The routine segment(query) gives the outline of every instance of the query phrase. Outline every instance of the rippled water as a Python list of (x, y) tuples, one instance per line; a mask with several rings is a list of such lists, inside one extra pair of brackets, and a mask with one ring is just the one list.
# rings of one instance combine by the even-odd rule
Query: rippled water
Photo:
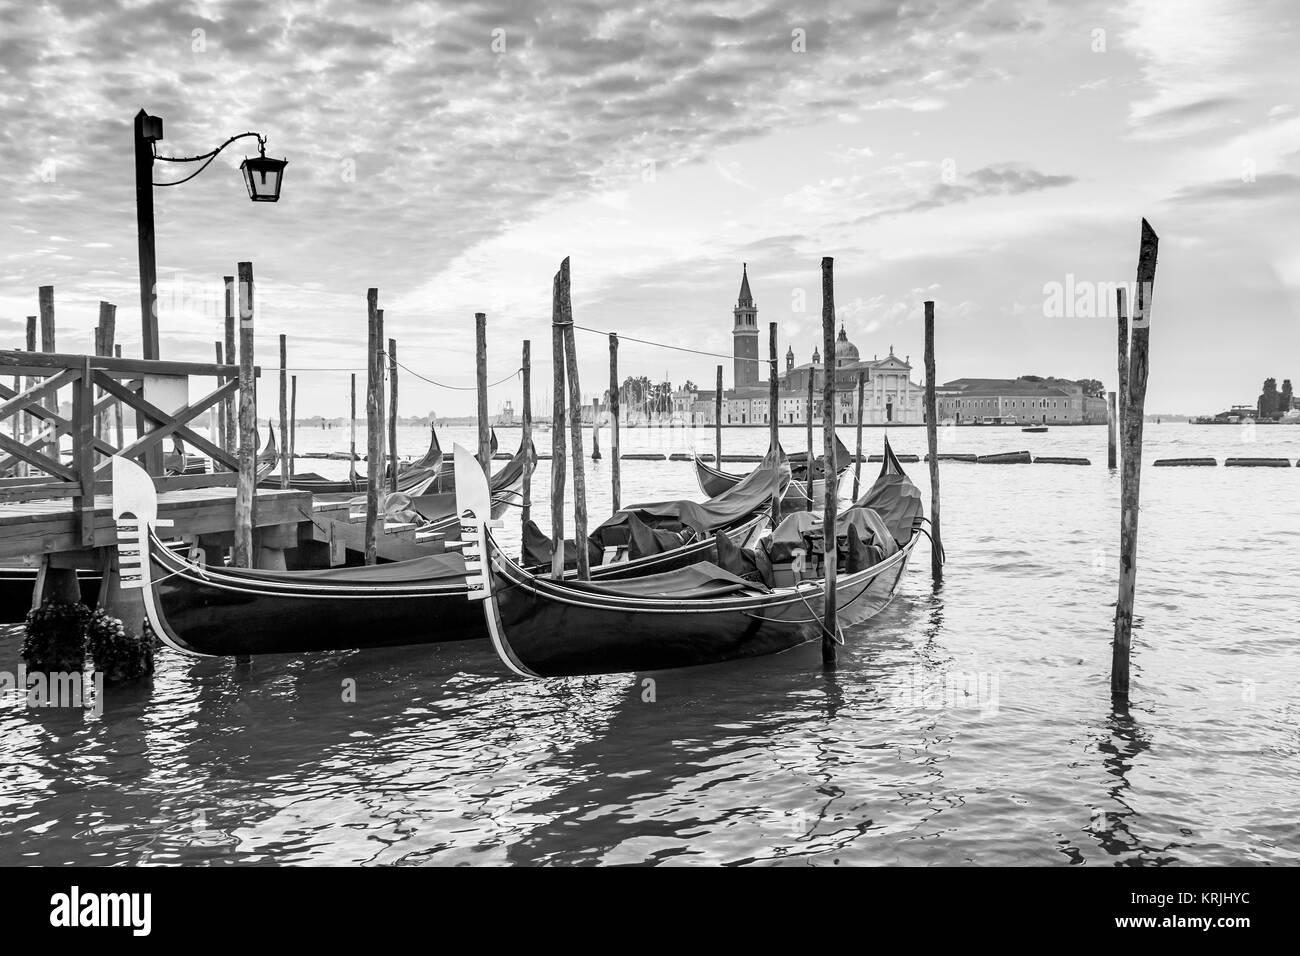
[[(103, 714), (29, 709), (11, 693), (0, 698), (0, 863), (528, 863), (1109, 864), (1300, 863), (1300, 818), (1295, 783), (1300, 746), (1299, 655), (1295, 623), (1300, 561), (1299, 471), (1292, 469), (1148, 469), (1144, 475), (1132, 710), (1113, 712), (1107, 682), (1118, 529), (1118, 478), (1105, 468), (1105, 430), (1088, 426), (1028, 436), (1013, 428), (962, 428), (945, 434), (942, 450), (1089, 456), (1093, 466), (943, 466), (946, 577), (933, 588), (923, 545), (892, 606), (849, 636), (836, 672), (824, 674), (816, 646), (767, 659), (676, 672), (526, 683), (510, 679), (485, 645), (467, 643), (254, 660), (250, 667), (162, 654), (153, 681), (107, 691)], [(1300, 455), (1300, 428), (1201, 427), (1173, 423), (1148, 426), (1146, 457)], [(698, 494), (689, 463), (623, 463), (624, 500)], [(710, 432), (635, 429), (624, 432), (624, 451), (711, 448)], [(608, 512), (607, 461), (589, 467), (593, 517)], [(724, 434), (727, 451), (762, 451), (765, 433), (738, 429)], [(345, 433), (300, 431), (300, 449), (342, 447)], [(893, 429), (896, 451), (924, 454), (922, 429)], [(13, 630), (0, 637), (0, 669), (15, 669), (21, 637)], [(403, 451), (422, 451), (423, 434), (404, 429)], [(786, 449), (803, 448), (800, 429), (787, 429)], [(878, 452), (881, 431), (867, 429), (866, 449)], [(929, 498), (924, 464), (909, 470)], [(356, 703), (341, 700), (346, 680), (356, 681)], [(471, 440), (470, 429), (452, 429), (443, 439)], [(512, 448), (518, 433), (502, 430), (502, 447)]]

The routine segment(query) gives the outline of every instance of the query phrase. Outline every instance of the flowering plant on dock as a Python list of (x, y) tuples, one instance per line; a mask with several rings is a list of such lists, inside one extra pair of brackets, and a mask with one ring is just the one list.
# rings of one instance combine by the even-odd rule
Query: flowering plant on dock
[(32, 669), (49, 672), (80, 672), (84, 667), (86, 624), (91, 616), (89, 609), (81, 603), (45, 602), (28, 612), (25, 623), (26, 636), (22, 648), (23, 661)]
[(86, 637), (96, 670), (102, 672), (106, 683), (115, 683), (134, 679), (152, 673), (154, 669), (153, 643), (148, 635), (139, 637), (128, 634), (121, 619), (111, 616), (102, 608), (96, 610), (90, 617), (86, 630)]

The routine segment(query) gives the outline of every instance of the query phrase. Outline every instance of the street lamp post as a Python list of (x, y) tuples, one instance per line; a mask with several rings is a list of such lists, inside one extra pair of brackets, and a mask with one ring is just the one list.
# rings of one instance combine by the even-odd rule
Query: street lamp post
[[(156, 268), (153, 186), (177, 186), (198, 175), (229, 145), (239, 139), (252, 136), (259, 141), (259, 157), (244, 159), (241, 169), (250, 198), (253, 202), (277, 202), (287, 161), (265, 157), (265, 137), (252, 131), (234, 135), (210, 152), (190, 157), (169, 157), (156, 155), (155, 143), (164, 138), (162, 118), (147, 114), (142, 108), (134, 119), (134, 148), (136, 188), (143, 359), (156, 359), (160, 357), (157, 317)], [(202, 162), (198, 170), (180, 180), (158, 183), (152, 180), (154, 160), (179, 163)]]

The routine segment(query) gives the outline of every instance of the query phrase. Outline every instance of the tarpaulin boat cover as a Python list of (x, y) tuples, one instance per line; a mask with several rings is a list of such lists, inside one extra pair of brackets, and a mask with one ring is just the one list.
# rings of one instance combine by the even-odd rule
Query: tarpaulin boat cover
[(777, 458), (777, 452), (771, 451), (754, 470), (726, 491), (703, 502), (679, 500), (635, 504), (625, 507), (593, 531), (591, 536), (601, 548), (612, 543), (622, 543), (622, 531), (616, 539), (611, 531), (627, 523), (633, 514), (649, 527), (672, 530), (676, 527), (687, 527), (703, 537), (739, 523), (764, 508), (771, 499), (775, 489), (784, 487), (789, 481), (789, 465)]
[(255, 569), (229, 568), (214, 569), (226, 575), (278, 583), (284, 582), (369, 585), (374, 584), (412, 584), (461, 578), (465, 577), (465, 560), (459, 552), (448, 552), (401, 561), (367, 566), (290, 571), (272, 571)]
[(671, 572), (606, 582), (585, 582), (565, 581), (565, 587), (577, 590), (606, 594), (646, 597), (668, 597), (679, 600), (707, 599), (746, 590), (755, 590), (754, 584), (710, 562), (700, 562)]
[(865, 494), (854, 503), (854, 508), (871, 508), (882, 517), (892, 536), (900, 544), (906, 543), (913, 535), (914, 520), (923, 514), (921, 493), (906, 475), (886, 440), (884, 462), (879, 476)]
[[(530, 520), (522, 525), (521, 562), (525, 567), (550, 567), (553, 551), (550, 537), (539, 528), (535, 521)], [(565, 568), (576, 568), (577, 560), (577, 552), (573, 540), (569, 539), (564, 542)], [(600, 565), (604, 549), (589, 540), (588, 547), (588, 559), (591, 566)]]

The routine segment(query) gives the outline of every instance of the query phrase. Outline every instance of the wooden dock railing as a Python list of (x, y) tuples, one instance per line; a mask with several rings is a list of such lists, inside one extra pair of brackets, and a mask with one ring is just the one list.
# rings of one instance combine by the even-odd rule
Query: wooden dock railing
[[(153, 476), (158, 490), (235, 486), (240, 463), (232, 453), (190, 427), (198, 416), (239, 395), (239, 366), (0, 349), (0, 374), (26, 384), (21, 390), (0, 383), (0, 475), (0, 501), (72, 498), (83, 546), (94, 546), (94, 496), (110, 491), (109, 472), (113, 455), (139, 460)], [(212, 460), (214, 470), (209, 474), (163, 476), (163, 442), (177, 438)], [(114, 435), (120, 447), (109, 440), (106, 412), (124, 413), (128, 408), (134, 413), (138, 435), (128, 443)], [(189, 378), (216, 378), (217, 386), (196, 401), (189, 401)], [(62, 415), (57, 396), (71, 392), (71, 417)], [(29, 418), (40, 423), (34, 435), (26, 428)]]

